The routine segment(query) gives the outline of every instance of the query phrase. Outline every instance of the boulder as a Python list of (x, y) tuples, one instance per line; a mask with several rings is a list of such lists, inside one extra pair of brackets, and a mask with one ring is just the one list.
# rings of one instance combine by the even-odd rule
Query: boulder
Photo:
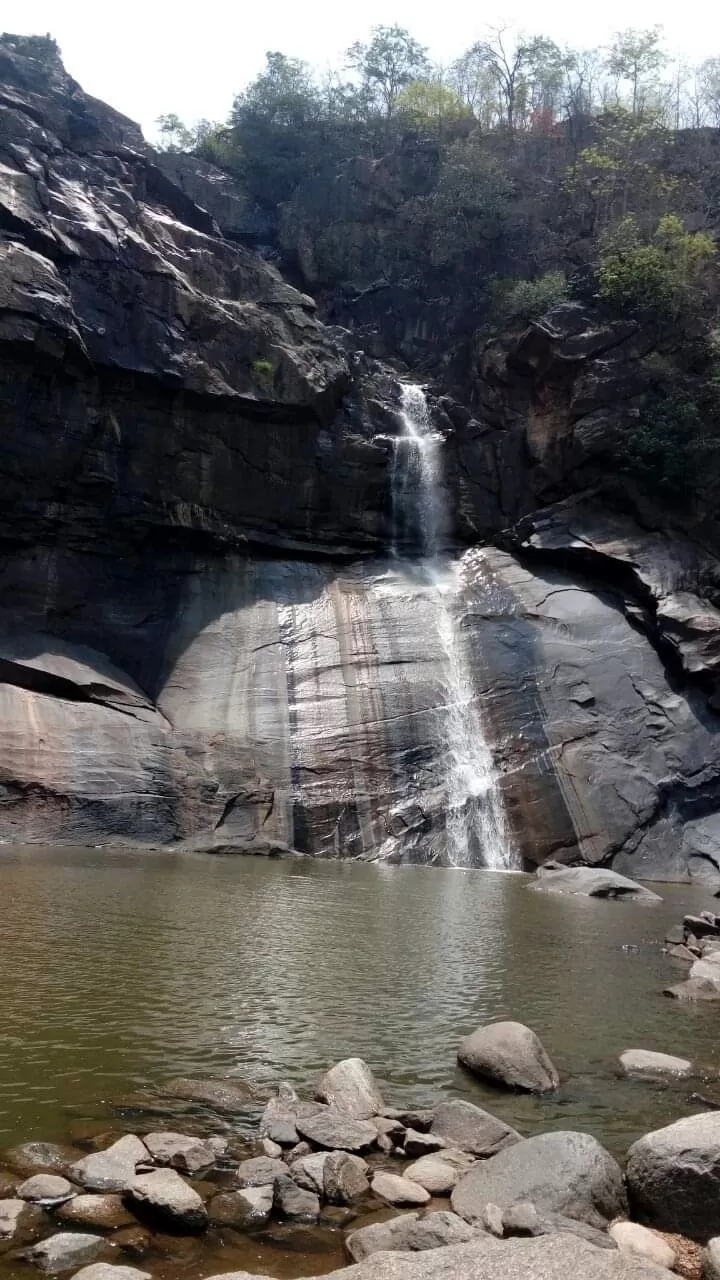
[(81, 1269), (73, 1276), (71, 1280), (152, 1280), (150, 1273), (128, 1266), (105, 1263), (95, 1263)]
[(65, 1178), (59, 1175), (47, 1174), (36, 1174), (22, 1182), (17, 1189), (18, 1198), (32, 1202), (54, 1205), (69, 1199), (76, 1194), (76, 1188)]
[(27, 1177), (37, 1173), (67, 1174), (72, 1164), (77, 1158), (78, 1153), (70, 1148), (51, 1143), (39, 1142), (28, 1142), (7, 1150), (3, 1155), (3, 1162), (13, 1170)]
[(693, 952), (686, 946), (682, 944), (676, 944), (668, 947), (666, 954), (669, 958), (687, 963), (692, 963), (696, 958)]
[(69, 1172), (74, 1181), (93, 1191), (124, 1192), (135, 1179), (136, 1165), (149, 1162), (149, 1152), (140, 1139), (133, 1135), (126, 1135), (117, 1141), (104, 1151), (93, 1153), (75, 1162), (71, 1167)]
[(384, 1108), (384, 1102), (369, 1065), (359, 1058), (349, 1058), (334, 1065), (322, 1078), (316, 1087), (315, 1098), (328, 1104), (338, 1111), (357, 1119), (363, 1120), (381, 1114)]
[(709, 919), (703, 916), (685, 915), (683, 922), (685, 934), (693, 934), (697, 940), (709, 936), (716, 936), (720, 935), (720, 926), (717, 922), (717, 917), (713, 917)]
[(436, 1134), (422, 1132), (411, 1129), (407, 1129), (404, 1134), (403, 1145), (406, 1155), (412, 1158), (417, 1158), (440, 1151), (446, 1146), (445, 1140)]
[(305, 1223), (315, 1223), (319, 1217), (320, 1209), (320, 1201), (318, 1196), (312, 1192), (298, 1186), (290, 1176), (285, 1175), (276, 1179), (274, 1186), (274, 1207), (279, 1216), (294, 1222)]
[(346, 1249), (353, 1261), (358, 1262), (374, 1253), (387, 1250), (419, 1252), (465, 1242), (474, 1238), (477, 1232), (455, 1214), (445, 1211), (438, 1211), (419, 1218), (417, 1213), (409, 1213), (382, 1223), (375, 1223), (352, 1232), (346, 1239)]
[(531, 890), (547, 893), (572, 894), (597, 898), (610, 898), (619, 899), (630, 898), (649, 903), (662, 901), (660, 896), (632, 879), (608, 869), (591, 867), (568, 867), (561, 870), (545, 870), (541, 867), (538, 874), (528, 886)]
[(676, 1258), (673, 1250), (666, 1241), (655, 1232), (639, 1224), (628, 1221), (612, 1223), (609, 1229), (609, 1234), (616, 1243), (618, 1248), (622, 1254), (640, 1257), (670, 1271), (674, 1268)]
[(474, 1163), (474, 1158), (459, 1150), (445, 1149), (440, 1153), (424, 1156), (405, 1168), (403, 1176), (425, 1188), (432, 1195), (449, 1195), (459, 1179)]
[(291, 1147), (297, 1144), (299, 1135), (296, 1126), (296, 1116), (294, 1111), (283, 1098), (271, 1098), (266, 1105), (260, 1120), (259, 1131), (261, 1137), (266, 1138), (282, 1148)]
[(673, 1274), (641, 1259), (624, 1256), (615, 1249), (601, 1249), (583, 1240), (566, 1234), (546, 1235), (529, 1239), (500, 1240), (488, 1234), (478, 1233), (471, 1242), (447, 1247), (439, 1256), (433, 1250), (417, 1253), (402, 1253), (384, 1248), (356, 1265), (329, 1273), (325, 1280), (462, 1280), (567, 1280), (571, 1276), (584, 1280), (678, 1280)]
[(114, 1230), (133, 1225), (135, 1221), (134, 1217), (126, 1208), (120, 1195), (114, 1194), (81, 1194), (75, 1196), (55, 1210), (56, 1216), (61, 1222), (73, 1225), (89, 1227), (98, 1230)]
[(282, 1146), (271, 1139), (267, 1137), (262, 1139), (261, 1145), (263, 1154), (271, 1158), (282, 1158), (283, 1149)]
[(478, 1156), (490, 1156), (522, 1140), (521, 1135), (501, 1120), (471, 1103), (463, 1100), (453, 1100), (436, 1107), (431, 1126), (432, 1133), (443, 1138), (447, 1144)]
[(263, 1095), (254, 1085), (236, 1078), (222, 1079), (197, 1079), (177, 1078), (163, 1084), (163, 1092), (171, 1097), (185, 1101), (201, 1104), (209, 1109), (222, 1113), (234, 1114), (248, 1110), (248, 1106), (263, 1100)]
[(680, 945), (684, 943), (685, 939), (685, 928), (681, 925), (675, 925), (669, 929), (665, 936), (665, 943), (669, 945)]
[[(539, 1213), (535, 1205), (528, 1201), (519, 1201), (501, 1213), (502, 1223), (502, 1234), (506, 1237), (547, 1235), (561, 1233), (567, 1233), (581, 1237), (599, 1248), (612, 1248), (616, 1247), (605, 1231), (591, 1226), (587, 1223), (556, 1213), (549, 1212)], [(485, 1206), (484, 1221), (488, 1221), (488, 1209), (501, 1212), (497, 1206)]]
[(368, 1166), (360, 1157), (343, 1151), (329, 1153), (324, 1164), (323, 1188), (325, 1197), (330, 1204), (341, 1205), (351, 1205), (368, 1193), (370, 1185), (366, 1175)]
[(519, 1200), (529, 1200), (542, 1212), (557, 1212), (601, 1228), (610, 1220), (625, 1215), (627, 1206), (621, 1169), (604, 1148), (591, 1135), (570, 1131), (558, 1131), (538, 1135), (508, 1148), (489, 1160), (477, 1163), (461, 1178), (451, 1196), (452, 1208), (469, 1222), (480, 1224), (486, 1203), (497, 1204), (503, 1211)]
[(704, 1263), (703, 1276), (703, 1280), (720, 1280), (720, 1237), (713, 1237), (708, 1242)]
[(315, 1145), (333, 1150), (361, 1151), (373, 1147), (377, 1137), (377, 1131), (374, 1125), (368, 1121), (355, 1119), (331, 1107), (309, 1116), (297, 1117), (297, 1129), (301, 1135)]
[(236, 1229), (245, 1230), (260, 1228), (266, 1225), (270, 1218), (274, 1199), (274, 1184), (265, 1186), (247, 1187), (241, 1191), (222, 1192), (211, 1199), (207, 1204), (208, 1220), (214, 1225), (230, 1226)]
[(702, 1240), (711, 1238), (720, 1220), (720, 1112), (704, 1112), (678, 1121), (643, 1136), (628, 1151), (626, 1178), (631, 1201), (641, 1217), (662, 1230), (679, 1233)]
[(663, 989), (664, 996), (686, 1003), (693, 1003), (716, 1002), (720, 1000), (720, 986), (713, 982), (698, 978), (689, 978), (685, 981)]
[(317, 1152), (299, 1157), (290, 1163), (290, 1174), (294, 1181), (301, 1187), (322, 1196), (324, 1192), (324, 1166), (332, 1153), (328, 1152)]
[(18, 1198), (0, 1199), (0, 1241), (11, 1240), (17, 1243), (24, 1243), (38, 1233), (42, 1224), (46, 1219), (41, 1209)]
[(143, 1141), (155, 1163), (164, 1166), (170, 1166), (182, 1172), (192, 1175), (211, 1168), (219, 1156), (223, 1155), (227, 1149), (227, 1141), (220, 1137), (214, 1137), (204, 1140), (191, 1136), (169, 1131), (161, 1131), (145, 1135)]
[(693, 1069), (691, 1061), (662, 1053), (643, 1050), (627, 1050), (620, 1055), (620, 1064), (627, 1075), (659, 1079), (670, 1077), (683, 1077), (691, 1074)]
[(457, 1054), (459, 1062), (475, 1075), (507, 1088), (536, 1093), (552, 1091), (559, 1086), (559, 1076), (537, 1035), (529, 1028), (519, 1022), (505, 1021), (481, 1026), (461, 1042)]
[(196, 1232), (204, 1230), (208, 1221), (207, 1212), (200, 1196), (175, 1170), (161, 1169), (136, 1177), (128, 1188), (127, 1193), (133, 1207), (164, 1225), (183, 1231)]
[(49, 1275), (65, 1272), (93, 1261), (105, 1246), (103, 1237), (92, 1234), (68, 1232), (61, 1232), (51, 1236), (30, 1248), (27, 1252), (28, 1259)]
[(408, 1109), (385, 1108), (384, 1117), (396, 1121), (405, 1129), (410, 1128), (417, 1131), (428, 1132), (431, 1127), (435, 1113), (432, 1109)]
[(282, 1160), (263, 1156), (245, 1160), (239, 1163), (235, 1172), (235, 1183), (238, 1188), (272, 1185), (277, 1177), (286, 1176), (288, 1172), (288, 1168)]
[(698, 959), (694, 960), (689, 975), (689, 980), (698, 980), (712, 984), (720, 989), (720, 952), (711, 952)]
[(422, 1205), (430, 1201), (430, 1193), (418, 1183), (399, 1175), (382, 1170), (374, 1174), (371, 1187), (374, 1194), (391, 1204), (399, 1206), (411, 1206)]

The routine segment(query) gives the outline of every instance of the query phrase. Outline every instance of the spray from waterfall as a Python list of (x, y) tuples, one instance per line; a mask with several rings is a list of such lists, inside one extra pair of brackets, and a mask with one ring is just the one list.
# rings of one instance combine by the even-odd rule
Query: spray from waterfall
[(420, 570), (428, 585), (441, 652), (445, 703), (441, 713), (447, 810), (446, 827), (448, 859), (456, 866), (484, 865), (493, 869), (511, 869), (518, 864), (508, 829), (492, 756), (475, 702), (469, 665), (455, 615), (459, 583), (450, 561), (441, 551), (449, 527), (443, 493), (440, 450), (441, 439), (432, 424), (424, 391), (418, 385), (401, 385), (401, 419), (404, 433), (397, 438), (391, 480), (395, 534), (393, 550), (397, 559), (400, 546), (412, 540), (421, 552)]

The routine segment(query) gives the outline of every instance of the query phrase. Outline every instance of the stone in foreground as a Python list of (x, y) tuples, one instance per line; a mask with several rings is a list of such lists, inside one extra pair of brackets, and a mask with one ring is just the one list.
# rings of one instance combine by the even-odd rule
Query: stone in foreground
[(362, 1151), (370, 1148), (375, 1144), (377, 1137), (377, 1128), (370, 1121), (357, 1120), (332, 1108), (304, 1117), (298, 1117), (296, 1122), (298, 1133), (315, 1145), (333, 1150)]
[(705, 1240), (716, 1234), (720, 1220), (720, 1112), (707, 1112), (685, 1118), (642, 1137), (629, 1150), (626, 1171), (626, 1178), (631, 1201), (641, 1217), (660, 1229)]
[(466, 1153), (452, 1149), (444, 1149), (442, 1152), (421, 1157), (404, 1170), (404, 1177), (418, 1183), (433, 1195), (449, 1195), (462, 1175), (474, 1164), (473, 1158)]
[(615, 1241), (621, 1253), (644, 1258), (660, 1267), (672, 1270), (676, 1260), (674, 1251), (658, 1234), (639, 1224), (627, 1221), (613, 1223), (609, 1229), (609, 1234)]
[(325, 1197), (330, 1204), (341, 1205), (351, 1205), (366, 1195), (370, 1188), (366, 1174), (368, 1166), (361, 1157), (340, 1151), (328, 1154), (323, 1169), (323, 1189)]
[(443, 1138), (448, 1144), (461, 1150), (479, 1156), (489, 1156), (514, 1144), (522, 1141), (521, 1135), (502, 1121), (471, 1103), (461, 1100), (452, 1100), (440, 1105), (435, 1111), (430, 1132)]
[(689, 978), (684, 982), (665, 988), (662, 993), (668, 997), (684, 1003), (692, 1003), (715, 1002), (720, 1001), (720, 987), (714, 983), (697, 978)]
[(536, 1136), (510, 1147), (487, 1161), (478, 1162), (458, 1183), (451, 1197), (452, 1208), (470, 1223), (481, 1225), (485, 1206), (491, 1202), (504, 1211), (518, 1201), (530, 1201), (541, 1211), (560, 1213), (602, 1229), (607, 1221), (626, 1215), (627, 1205), (621, 1170), (605, 1149), (591, 1135), (570, 1131), (557, 1131)]
[(324, 1194), (324, 1172), (325, 1164), (333, 1153), (327, 1152), (318, 1152), (302, 1156), (293, 1161), (290, 1166), (290, 1175), (298, 1186), (320, 1195)]
[(720, 1236), (712, 1238), (708, 1241), (703, 1273), (703, 1280), (720, 1280)]
[(51, 1236), (28, 1250), (27, 1257), (42, 1270), (51, 1275), (66, 1271), (92, 1261), (104, 1247), (105, 1241), (101, 1236), (81, 1233), (62, 1232)]
[(83, 1268), (74, 1275), (72, 1280), (153, 1280), (150, 1274), (134, 1267), (104, 1263), (95, 1263)]
[(461, 1042), (457, 1054), (459, 1062), (476, 1076), (511, 1089), (535, 1093), (551, 1092), (559, 1086), (559, 1076), (538, 1036), (527, 1026), (515, 1021), (502, 1021), (479, 1027)]
[(661, 897), (637, 882), (616, 872), (601, 868), (579, 867), (570, 867), (560, 870), (540, 870), (528, 888), (537, 892), (580, 895), (598, 898), (610, 898), (617, 899), (630, 898), (649, 903), (662, 901)]
[(381, 1170), (373, 1176), (371, 1187), (374, 1194), (391, 1204), (399, 1206), (416, 1206), (426, 1204), (430, 1199), (430, 1193), (418, 1183), (399, 1175)]
[(46, 1218), (40, 1209), (24, 1200), (16, 1198), (0, 1199), (0, 1241), (13, 1240), (17, 1243), (23, 1243), (40, 1233), (39, 1229)]
[(530, 1239), (499, 1240), (488, 1234), (478, 1234), (472, 1242), (448, 1247), (440, 1253), (433, 1251), (419, 1253), (379, 1252), (354, 1266), (332, 1272), (325, 1280), (573, 1280), (677, 1280), (673, 1273), (638, 1258), (625, 1256), (615, 1249), (599, 1249), (585, 1241), (570, 1235), (548, 1235)]
[(208, 1221), (208, 1215), (202, 1200), (196, 1191), (184, 1181), (175, 1170), (163, 1169), (136, 1177), (128, 1189), (128, 1195), (134, 1206), (143, 1209), (162, 1223), (183, 1231), (196, 1232), (204, 1230)]
[(135, 1177), (136, 1165), (148, 1161), (149, 1155), (147, 1149), (140, 1139), (133, 1135), (126, 1135), (105, 1150), (88, 1155), (71, 1166), (70, 1176), (91, 1191), (125, 1192)]
[(76, 1195), (55, 1211), (56, 1217), (64, 1223), (92, 1228), (96, 1230), (113, 1230), (133, 1225), (135, 1221), (134, 1217), (126, 1208), (120, 1195), (110, 1194), (84, 1194)]
[(12, 1148), (3, 1154), (3, 1162), (15, 1171), (28, 1177), (38, 1173), (66, 1174), (70, 1167), (77, 1153), (56, 1144), (41, 1142), (28, 1142)]
[(238, 1188), (262, 1186), (274, 1183), (276, 1178), (287, 1175), (288, 1169), (283, 1160), (263, 1156), (253, 1158), (240, 1162), (235, 1173), (235, 1183)]
[(371, 1224), (351, 1233), (346, 1239), (346, 1250), (353, 1261), (359, 1262), (372, 1254), (387, 1250), (418, 1252), (466, 1242), (474, 1238), (477, 1232), (455, 1214), (447, 1211), (439, 1211), (420, 1218), (417, 1213), (408, 1213), (386, 1222)]
[(62, 1176), (49, 1174), (37, 1174), (25, 1180), (17, 1189), (18, 1198), (32, 1202), (59, 1203), (70, 1198), (75, 1194), (76, 1190), (70, 1182)]
[(274, 1207), (280, 1217), (297, 1223), (315, 1223), (319, 1217), (320, 1209), (320, 1201), (318, 1196), (312, 1192), (299, 1187), (289, 1176), (276, 1178), (274, 1189)]
[(155, 1163), (165, 1166), (169, 1166), (188, 1174), (197, 1174), (212, 1167), (218, 1157), (227, 1150), (227, 1142), (224, 1138), (214, 1137), (204, 1140), (188, 1135), (167, 1131), (145, 1134), (143, 1141)]
[(384, 1101), (369, 1065), (359, 1058), (349, 1058), (334, 1065), (322, 1078), (317, 1086), (315, 1096), (319, 1100), (329, 1104), (338, 1111), (357, 1119), (364, 1120), (380, 1114), (384, 1111)]
[(682, 1077), (692, 1074), (692, 1061), (671, 1055), (643, 1050), (627, 1050), (620, 1055), (620, 1062), (626, 1074), (633, 1076), (640, 1076), (659, 1079), (670, 1077)]

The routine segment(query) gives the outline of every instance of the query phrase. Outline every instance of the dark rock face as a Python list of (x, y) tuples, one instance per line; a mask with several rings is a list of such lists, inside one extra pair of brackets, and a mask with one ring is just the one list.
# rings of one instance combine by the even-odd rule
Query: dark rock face
[[(0, 839), (35, 842), (181, 844), (204, 849), (426, 861), (447, 860), (443, 709), (451, 700), (436, 607), (412, 566), (391, 563), (393, 438), (399, 432), (397, 377), (353, 352), (349, 334), (319, 324), (313, 303), (246, 246), (262, 244), (265, 231), (234, 186), (201, 162), (153, 155), (131, 121), (83, 94), (56, 59), (41, 64), (0, 42), (0, 313), (3, 497), (0, 519), (0, 702), (5, 732), (0, 778)], [(586, 496), (613, 435), (616, 405), (637, 393), (642, 342), (632, 326), (607, 326), (562, 307), (513, 343), (497, 343), (478, 355), (472, 411), (445, 398), (433, 403), (455, 548), (514, 527), (497, 548), (458, 553), (452, 611), (517, 848), (528, 864), (554, 857), (600, 863), (641, 878), (720, 880), (720, 772), (715, 715), (720, 626), (718, 564), (690, 540), (644, 529)], [(387, 199), (404, 175), (381, 171), (355, 174), (353, 200)], [(430, 153), (401, 160), (421, 177), (435, 163)], [(583, 500), (557, 502), (578, 488)]]

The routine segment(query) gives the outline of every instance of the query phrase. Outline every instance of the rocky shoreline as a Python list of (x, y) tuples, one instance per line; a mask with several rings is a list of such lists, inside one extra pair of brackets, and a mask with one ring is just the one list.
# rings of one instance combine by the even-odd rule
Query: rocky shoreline
[[(303, 1098), (283, 1082), (261, 1108), (252, 1088), (237, 1080), (175, 1083), (168, 1092), (200, 1099), (227, 1116), (255, 1105), (256, 1137), (248, 1146), (223, 1133), (158, 1130), (86, 1138), (85, 1150), (32, 1141), (0, 1155), (0, 1274), (18, 1267), (81, 1280), (145, 1280), (183, 1273), (191, 1256), (193, 1276), (241, 1280), (257, 1271), (212, 1269), (220, 1248), (232, 1256), (240, 1238), (259, 1243), (277, 1231), (302, 1251), (314, 1231), (333, 1233), (350, 1265), (337, 1273), (350, 1280), (403, 1276), (564, 1278), (571, 1260), (582, 1280), (652, 1280), (675, 1273), (693, 1280), (719, 1280), (720, 1267), (720, 1116), (712, 1111), (686, 1117), (641, 1137), (629, 1149), (623, 1168), (591, 1134), (562, 1129), (525, 1138), (507, 1123), (468, 1101), (453, 1098), (428, 1109), (398, 1109), (386, 1103), (368, 1065), (357, 1057), (338, 1062), (318, 1082), (313, 1098)], [(457, 1058), (470, 1073), (496, 1087), (540, 1094), (555, 1091), (561, 1077), (535, 1032), (518, 1022), (499, 1022), (480, 1027), (458, 1046)], [(625, 1074), (660, 1080), (691, 1073), (691, 1063), (638, 1049), (623, 1053), (620, 1065)], [(181, 1245), (182, 1263), (168, 1241)]]

